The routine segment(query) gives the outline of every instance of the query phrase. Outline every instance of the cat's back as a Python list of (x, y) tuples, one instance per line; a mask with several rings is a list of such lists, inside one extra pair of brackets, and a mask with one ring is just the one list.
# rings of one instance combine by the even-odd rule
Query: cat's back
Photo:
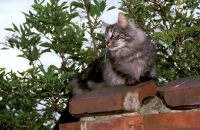
[(93, 62), (85, 69), (74, 79), (70, 82), (70, 85), (72, 89), (72, 95), (77, 95), (85, 93), (101, 87), (105, 86), (103, 80), (104, 82), (104, 78), (105, 80), (103, 73), (105, 70), (106, 65), (105, 64), (104, 57), (101, 57), (99, 58)]

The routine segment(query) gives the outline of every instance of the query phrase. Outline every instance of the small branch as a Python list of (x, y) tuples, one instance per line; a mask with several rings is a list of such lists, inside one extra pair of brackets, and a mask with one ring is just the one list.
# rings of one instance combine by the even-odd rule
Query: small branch
[(98, 53), (95, 41), (94, 33), (94, 29), (91, 23), (92, 23), (91, 18), (90, 20), (89, 8), (87, 4), (86, 5), (86, 0), (83, 0), (84, 4), (82, 5), (85, 7), (88, 21), (88, 24), (89, 26), (92, 39), (93, 46), (94, 50), (95, 57), (97, 60), (98, 56)]
[[(177, 68), (180, 68), (184, 75), (184, 76), (188, 76), (188, 74), (187, 70), (182, 67), (181, 66), (178, 60), (174, 58), (170, 58), (178, 65)], [(186, 66), (185, 68), (187, 68)]]

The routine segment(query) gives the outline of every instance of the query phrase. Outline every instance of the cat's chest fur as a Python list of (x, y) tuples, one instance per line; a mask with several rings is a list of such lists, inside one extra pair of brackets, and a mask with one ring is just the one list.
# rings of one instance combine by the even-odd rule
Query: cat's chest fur
[(113, 86), (119, 84), (125, 84), (125, 81), (123, 77), (121, 76), (119, 75), (121, 74), (116, 73), (114, 69), (112, 64), (111, 64), (109, 60), (107, 60), (105, 64), (106, 67), (104, 73), (103, 74), (105, 78), (106, 76), (105, 83), (106, 81), (106, 86)]

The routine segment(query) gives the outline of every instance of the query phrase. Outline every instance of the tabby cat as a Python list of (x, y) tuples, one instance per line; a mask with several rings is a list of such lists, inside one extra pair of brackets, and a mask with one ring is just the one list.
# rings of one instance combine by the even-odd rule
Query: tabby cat
[[(78, 75), (78, 77), (71, 81), (72, 93), (73, 96), (76, 97), (80, 95), (99, 88), (104, 87), (112, 86), (121, 84), (132, 85), (136, 84), (142, 81), (149, 80), (155, 74), (155, 70), (156, 54), (154, 45), (151, 42), (145, 35), (142, 31), (130, 22), (127, 19), (123, 13), (118, 13), (118, 21), (116, 24), (110, 25), (102, 21), (103, 24), (106, 29), (105, 33), (106, 49), (107, 50), (105, 56), (98, 59), (88, 66), (88, 68)], [(71, 116), (68, 110), (68, 105), (58, 122), (59, 123), (64, 123), (69, 122), (78, 121), (78, 118)], [(58, 129), (58, 125), (54, 129)]]
[(155, 68), (156, 54), (154, 45), (151, 42), (145, 35), (142, 31), (130, 22), (127, 19), (124, 14), (120, 12), (118, 15), (118, 21), (115, 25), (110, 25), (102, 21), (103, 24), (106, 29), (105, 34), (106, 46), (107, 50), (105, 56), (98, 59), (90, 65), (71, 82), (72, 89), (72, 94), (75, 96), (97, 89), (101, 87), (105, 87), (117, 85), (121, 84), (132, 85), (139, 83), (140, 81), (149, 80), (155, 73)]

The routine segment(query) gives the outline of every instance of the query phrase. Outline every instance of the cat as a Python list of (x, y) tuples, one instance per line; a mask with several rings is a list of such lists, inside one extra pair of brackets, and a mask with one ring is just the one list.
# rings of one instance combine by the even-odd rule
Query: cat
[(72, 90), (72, 95), (76, 97), (77, 96), (85, 93), (99, 88), (104, 87), (112, 86), (121, 84), (132, 85), (139, 83), (141, 81), (149, 80), (155, 73), (156, 53), (154, 45), (151, 42), (145, 35), (142, 30), (141, 30), (135, 25), (128, 21), (124, 14), (121, 11), (118, 15), (118, 21), (115, 25), (111, 25), (103, 21), (102, 22), (104, 27), (106, 28), (105, 35), (106, 46), (107, 50), (105, 56), (98, 59), (90, 65), (71, 82)]
[[(101, 22), (106, 29), (105, 34), (106, 48), (106, 52), (105, 56), (98, 59), (92, 63), (84, 70), (74, 79), (72, 80), (70, 84), (72, 88), (72, 92), (71, 93), (73, 98), (77, 97), (82, 94), (95, 90), (99, 88), (112, 86), (122, 84), (130, 85), (134, 85), (142, 81), (150, 80), (155, 73), (156, 55), (155, 46), (151, 42), (145, 35), (142, 30), (141, 30), (135, 25), (128, 21), (124, 14), (120, 12), (118, 15), (118, 20), (116, 24), (111, 25), (103, 21)], [(78, 121), (78, 118), (71, 116), (68, 110), (69, 105), (67, 107), (59, 120), (59, 123)]]

